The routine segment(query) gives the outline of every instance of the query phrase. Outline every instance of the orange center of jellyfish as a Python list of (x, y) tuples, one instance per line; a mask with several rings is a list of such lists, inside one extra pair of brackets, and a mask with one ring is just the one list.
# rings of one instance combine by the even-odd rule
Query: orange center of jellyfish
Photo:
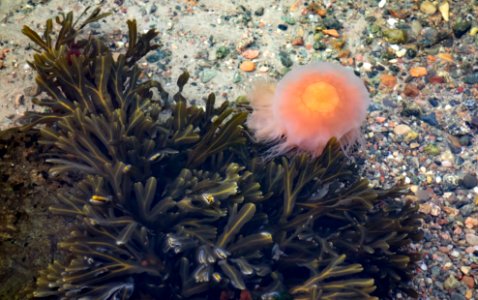
[(301, 100), (305, 107), (311, 112), (316, 112), (325, 113), (332, 112), (336, 108), (338, 104), (340, 99), (336, 88), (332, 85), (325, 82), (317, 82), (307, 86), (301, 96)]

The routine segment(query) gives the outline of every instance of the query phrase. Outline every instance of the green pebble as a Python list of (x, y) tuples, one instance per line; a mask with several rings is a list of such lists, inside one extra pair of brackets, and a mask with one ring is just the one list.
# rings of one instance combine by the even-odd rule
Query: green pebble
[(280, 51), (279, 54), (279, 58), (283, 66), (287, 67), (285, 68), (290, 68), (293, 64), (293, 62), (288, 53), (284, 51)]
[(424, 150), (427, 154), (435, 156), (440, 154), (441, 152), (439, 148), (437, 146), (433, 144), (430, 144), (426, 146), (425, 145)]
[(216, 76), (217, 72), (215, 70), (211, 69), (203, 69), (200, 77), (202, 82), (205, 83), (209, 82), (211, 80)]
[(296, 21), (293, 17), (289, 16), (285, 16), (281, 18), (283, 19), (282, 20), (286, 23), (290, 25), (295, 25), (296, 23)]
[(229, 48), (228, 48), (224, 46), (220, 46), (216, 51), (216, 58), (218, 59), (222, 59), (226, 57), (230, 52)]
[(374, 34), (379, 32), (381, 31), (381, 27), (377, 24), (372, 24), (370, 27), (369, 31), (372, 33), (374, 33)]
[(242, 81), (242, 77), (240, 73), (241, 72), (235, 72), (233, 76), (233, 83), (240, 83)]
[(444, 280), (443, 287), (448, 290), (452, 290), (458, 287), (459, 283), (459, 282), (455, 277), (454, 275), (450, 275), (445, 281)]
[(407, 39), (407, 34), (405, 30), (399, 29), (388, 29), (384, 31), (383, 32), (383, 33), (387, 41), (393, 44), (401, 44), (406, 43)]
[(325, 50), (326, 48), (326, 44), (320, 41), (316, 41), (315, 43), (314, 41), (313, 47), (314, 49), (319, 51), (320, 50)]
[(458, 20), (453, 26), (453, 32), (455, 36), (455, 37), (459, 38), (463, 36), (471, 27), (472, 26), (471, 22), (463, 20)]
[(321, 33), (315, 33), (313, 37), (313, 40), (316, 41), (320, 41), (322, 39), (324, 35)]
[(409, 143), (417, 139), (419, 135), (418, 133), (414, 131), (411, 131), (409, 132), (405, 135), (404, 140), (407, 143)]

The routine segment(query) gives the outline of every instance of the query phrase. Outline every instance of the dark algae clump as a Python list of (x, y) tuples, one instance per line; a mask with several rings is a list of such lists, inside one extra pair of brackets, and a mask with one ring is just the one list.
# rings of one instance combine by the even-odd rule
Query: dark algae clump
[(386, 299), (393, 290), (400, 289), (413, 296), (417, 294), (406, 285), (420, 256), (411, 250), (410, 243), (421, 241), (420, 216), (415, 205), (398, 201), (404, 192), (401, 186), (386, 190), (373, 189), (357, 173), (356, 168), (343, 154), (337, 141), (332, 138), (321, 157), (313, 158), (303, 153), (263, 160), (267, 145), (256, 143), (245, 124), (249, 108), (228, 103), (216, 107), (214, 93), (207, 97), (204, 108), (189, 105), (181, 93), (190, 76), (185, 71), (177, 81), (178, 91), (171, 98), (158, 81), (142, 80), (138, 61), (157, 45), (151, 44), (157, 34), (153, 29), (141, 35), (136, 32), (136, 21), (128, 21), (129, 43), (127, 51), (114, 58), (108, 47), (98, 37), (79, 38), (78, 32), (83, 26), (104, 16), (97, 9), (82, 22), (73, 20), (72, 12), (55, 19), (61, 31), (54, 33), (52, 20), (48, 20), (41, 36), (26, 26), (23, 31), (39, 48), (31, 64), (37, 73), (36, 81), (46, 97), (36, 101), (47, 109), (45, 113), (29, 113), (26, 128), (41, 124), (41, 143), (49, 148), (47, 161), (53, 165), (50, 174), (70, 173), (80, 178), (73, 192), (59, 194), (51, 211), (77, 218), (79, 223), (59, 245), (64, 257), (53, 262), (38, 277), (34, 297), (57, 299)]

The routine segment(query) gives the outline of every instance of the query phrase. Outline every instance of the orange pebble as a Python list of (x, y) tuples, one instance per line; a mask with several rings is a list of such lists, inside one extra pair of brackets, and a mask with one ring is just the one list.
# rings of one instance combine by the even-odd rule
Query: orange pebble
[(338, 32), (336, 31), (338, 30), (332, 29), (326, 29), (322, 30), (323, 33), (330, 36), (335, 37), (336, 37), (336, 38), (340, 36)]
[(247, 59), (253, 59), (258, 57), (260, 53), (260, 51), (258, 50), (248, 49), (241, 53), (242, 56)]
[(320, 9), (316, 9), (318, 10), (316, 11), (319, 16), (324, 17), (325, 17), (327, 13), (326, 9), (324, 9), (318, 8)]
[(453, 62), (453, 58), (451, 54), (447, 53), (440, 53), (436, 55), (438, 56), (437, 57), (445, 61), (449, 62)]
[(385, 87), (392, 88), (397, 84), (397, 79), (395, 76), (387, 74), (382, 74), (380, 77), (381, 84), (385, 86)]
[(437, 60), (437, 58), (432, 55), (428, 55), (427, 57), (427, 61), (430, 63), (436, 62)]
[(256, 68), (256, 64), (248, 59), (240, 64), (240, 69), (245, 72), (251, 72), (255, 70)]
[(410, 75), (413, 77), (422, 77), (427, 75), (427, 71), (425, 67), (412, 67), (410, 70)]

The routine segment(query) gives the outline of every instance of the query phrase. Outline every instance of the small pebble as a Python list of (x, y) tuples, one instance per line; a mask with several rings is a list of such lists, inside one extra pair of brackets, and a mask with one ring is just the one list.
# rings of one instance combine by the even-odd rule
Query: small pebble
[(464, 20), (458, 20), (453, 26), (453, 32), (456, 38), (461, 38), (471, 27), (471, 22)]
[(409, 97), (415, 97), (419, 95), (420, 93), (419, 89), (414, 85), (410, 84), (407, 84), (404, 89), (403, 91), (404, 95), (408, 96)]
[(444, 1), (438, 5), (440, 6), (438, 7), (443, 19), (447, 22), (449, 21), (449, 5), (447, 1)]
[(240, 69), (245, 72), (251, 72), (255, 70), (256, 68), (256, 64), (252, 61), (246, 60), (240, 64)]
[(407, 34), (405, 30), (397, 29), (388, 29), (383, 32), (384, 36), (386, 37), (387, 41), (393, 44), (402, 44), (406, 42), (407, 40)]
[(216, 75), (217, 73), (216, 71), (212, 69), (206, 68), (207, 69), (203, 69), (200, 76), (201, 82), (206, 83), (213, 79)]
[(262, 16), (264, 13), (264, 7), (259, 7), (258, 9), (254, 11), (254, 15), (257, 16)]
[(469, 233), (465, 235), (466, 242), (470, 245), (473, 246), (477, 246), (478, 244), (478, 236), (472, 233)]
[(408, 125), (404, 124), (400, 124), (400, 125), (395, 126), (394, 130), (393, 128), (395, 134), (400, 136), (403, 135), (404, 135), (411, 131), (411, 129)]
[(290, 57), (288, 53), (284, 51), (280, 51), (279, 54), (279, 58), (283, 66), (287, 67), (288, 68), (292, 66), (293, 64), (293, 62)]
[(423, 67), (414, 67), (410, 69), (410, 75), (413, 77), (422, 77), (427, 75), (427, 69)]
[(466, 75), (463, 79), (464, 82), (468, 84), (477, 84), (478, 82), (478, 72), (475, 72), (475, 73), (468, 75)]
[(443, 283), (443, 287), (448, 290), (453, 290), (461, 283), (454, 277), (456, 276), (450, 275)]
[(424, 13), (430, 15), (436, 14), (437, 8), (432, 2), (428, 1), (423, 1), (420, 6), (420, 10)]
[(461, 181), (461, 184), (464, 188), (469, 189), (473, 189), (474, 187), (478, 185), (478, 181), (476, 175), (471, 173), (469, 173), (465, 175)]
[(285, 24), (280, 24), (278, 25), (278, 29), (279, 29), (283, 31), (287, 30), (288, 28), (289, 27)]
[(261, 51), (253, 49), (249, 49), (241, 53), (241, 57), (242, 56), (247, 59), (254, 59), (258, 57)]
[(221, 46), (217, 48), (216, 53), (216, 59), (222, 59), (226, 57), (230, 52), (229, 48), (228, 48), (224, 46)]

